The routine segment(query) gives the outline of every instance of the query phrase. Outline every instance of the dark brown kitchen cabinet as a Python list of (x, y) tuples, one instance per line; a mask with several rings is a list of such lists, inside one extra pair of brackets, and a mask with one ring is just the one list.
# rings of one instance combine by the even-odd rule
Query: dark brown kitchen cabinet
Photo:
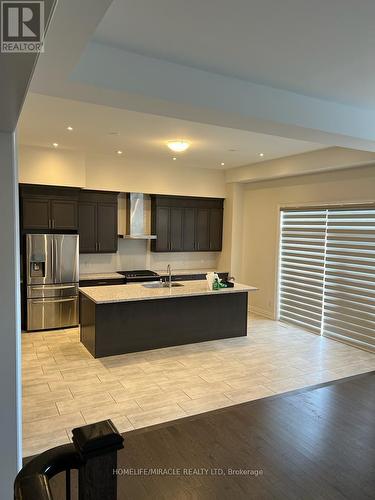
[(21, 229), (25, 231), (77, 231), (78, 227), (78, 194), (79, 190), (75, 188), (61, 188), (52, 186), (24, 185), (20, 185), (21, 211)]
[(209, 250), (214, 251), (220, 251), (222, 248), (223, 224), (223, 208), (210, 208), (209, 233)]
[(96, 219), (97, 215), (97, 204), (89, 202), (79, 202), (79, 243), (80, 253), (95, 253), (97, 250), (97, 223)]
[(176, 252), (179, 251), (183, 251), (183, 208), (178, 208), (172, 207), (170, 210), (170, 251)]
[(195, 245), (195, 216), (196, 210), (193, 208), (184, 208), (183, 233), (183, 247), (184, 251), (191, 252), (196, 250)]
[(78, 217), (78, 204), (76, 200), (61, 200), (51, 199), (50, 202), (50, 210), (52, 229), (65, 230), (77, 230), (78, 223), (77, 215)]
[(156, 226), (155, 230), (158, 237), (153, 243), (154, 248), (159, 252), (178, 251), (183, 251), (183, 209), (171, 207), (158, 207), (156, 210)]
[(210, 214), (209, 209), (203, 208), (197, 208), (196, 211), (196, 237), (195, 235), (196, 241), (196, 251), (208, 251), (210, 248), (210, 239), (209, 241), (210, 235), (209, 226)]
[(117, 252), (118, 244), (118, 240), (117, 205), (100, 203), (97, 204), (97, 228), (98, 250), (99, 253), (113, 253)]
[(30, 230), (38, 229), (43, 230), (50, 230), (50, 223), (49, 202), (48, 198), (22, 198), (22, 212), (23, 216), (22, 223), (23, 229)]
[(167, 207), (157, 207), (155, 210), (155, 218), (153, 233), (157, 234), (157, 239), (152, 242), (153, 250), (159, 252), (166, 252), (170, 250), (170, 209)]
[(151, 249), (156, 252), (171, 252), (220, 251), (222, 247), (223, 209), (223, 200), (200, 198), (153, 195), (152, 200), (152, 233), (157, 235), (157, 239), (152, 241)]
[(117, 209), (117, 193), (94, 191), (82, 191), (80, 195), (79, 206), (79, 224), (80, 246), (80, 253), (116, 253), (118, 246)]

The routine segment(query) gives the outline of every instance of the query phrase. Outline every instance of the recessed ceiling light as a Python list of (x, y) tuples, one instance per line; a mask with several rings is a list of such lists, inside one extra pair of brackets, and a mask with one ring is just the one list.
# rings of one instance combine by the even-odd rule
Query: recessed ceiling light
[(123, 151), (119, 150), (117, 152), (118, 155), (122, 155), (123, 153)]
[(53, 145), (53, 147), (57, 148), (58, 147), (58, 143), (54, 142)]
[(187, 150), (189, 148), (190, 144), (188, 141), (182, 140), (171, 140), (173, 141), (168, 141), (167, 144), (168, 148), (175, 152), (183, 152)]
[(223, 167), (224, 167), (225, 163), (223, 161), (219, 164)]
[(67, 129), (69, 131), (73, 131), (73, 127), (72, 126), (68, 126)]
[(178, 159), (175, 157), (171, 158), (175, 161)]
[(264, 153), (259, 153), (259, 157), (264, 157)]

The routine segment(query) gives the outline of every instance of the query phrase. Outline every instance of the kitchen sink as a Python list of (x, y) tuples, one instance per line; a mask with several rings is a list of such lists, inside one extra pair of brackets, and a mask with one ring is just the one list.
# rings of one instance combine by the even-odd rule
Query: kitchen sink
[[(152, 282), (151, 283), (147, 283), (142, 285), (143, 287), (148, 288), (169, 288), (169, 284), (168, 283)], [(177, 287), (184, 286), (182, 283), (176, 282), (172, 282), (171, 285), (171, 287)]]

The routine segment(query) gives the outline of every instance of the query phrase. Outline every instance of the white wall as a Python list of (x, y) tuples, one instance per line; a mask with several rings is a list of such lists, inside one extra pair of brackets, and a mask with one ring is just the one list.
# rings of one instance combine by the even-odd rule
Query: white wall
[(86, 187), (86, 170), (84, 154), (72, 151), (38, 147), (21, 146), (19, 149), (19, 182), (23, 183), (66, 186)]
[(278, 231), (280, 207), (289, 205), (299, 206), (348, 202), (375, 202), (375, 166), (318, 174), (250, 184), (246, 185), (244, 193), (243, 220), (242, 258), (239, 279), (244, 282), (260, 288), (258, 292), (252, 294), (252, 304), (253, 310), (273, 317), (276, 309), (276, 281), (278, 262)]
[(154, 194), (167, 194), (210, 197), (225, 197), (225, 180), (224, 172), (212, 169), (192, 168), (181, 167), (170, 161), (163, 164), (151, 164), (139, 161), (129, 161), (125, 158), (106, 155), (88, 155), (86, 159), (86, 187), (92, 189), (116, 190), (126, 192), (140, 192)]
[(83, 187), (89, 189), (108, 190), (128, 192), (140, 192), (156, 194), (170, 194), (192, 196), (215, 197), (225, 197), (225, 176), (223, 171), (211, 169), (191, 168), (182, 167), (177, 165), (169, 159), (163, 164), (153, 164), (149, 162), (131, 161), (126, 158), (113, 155), (90, 154), (86, 155), (73, 151), (20, 145), (19, 178), (20, 183), (43, 184)]
[(20, 337), (20, 305), (19, 294), (20, 288), (19, 265), (18, 204), (18, 194), (14, 134), (6, 133), (0, 133), (0, 156), (1, 160), (0, 171), (0, 255), (0, 343), (0, 437), (1, 448), (0, 459), (0, 499), (13, 499), (13, 482), (21, 463), (21, 414)]

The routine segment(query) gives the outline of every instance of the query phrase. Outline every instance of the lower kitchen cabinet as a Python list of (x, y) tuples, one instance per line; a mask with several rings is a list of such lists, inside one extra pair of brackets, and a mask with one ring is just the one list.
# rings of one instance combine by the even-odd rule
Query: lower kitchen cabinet
[(182, 197), (160, 196), (154, 195), (152, 199), (152, 233), (157, 235), (157, 239), (152, 241), (151, 250), (157, 252), (186, 252), (209, 251), (220, 251), (222, 247), (223, 219), (223, 199), (192, 198)]

